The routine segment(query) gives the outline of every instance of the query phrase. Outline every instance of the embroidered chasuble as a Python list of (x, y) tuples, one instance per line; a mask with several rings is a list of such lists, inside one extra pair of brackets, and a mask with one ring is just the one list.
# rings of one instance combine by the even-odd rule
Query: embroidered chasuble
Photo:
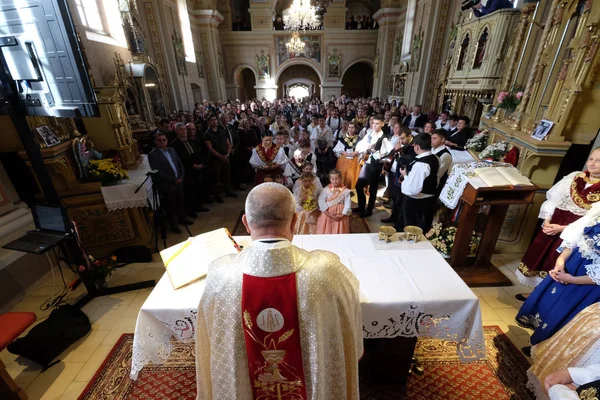
[(198, 399), (232, 400), (269, 399), (359, 399), (358, 384), (358, 362), (363, 353), (362, 332), (362, 320), (357, 279), (340, 261), (335, 254), (324, 251), (306, 251), (296, 247), (286, 240), (273, 242), (256, 241), (239, 254), (222, 257), (211, 264), (206, 281), (206, 287), (198, 309), (196, 352)]

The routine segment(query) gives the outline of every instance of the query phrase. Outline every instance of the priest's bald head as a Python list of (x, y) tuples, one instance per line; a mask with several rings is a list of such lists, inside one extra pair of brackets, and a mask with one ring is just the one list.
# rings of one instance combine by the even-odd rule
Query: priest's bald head
[(259, 185), (252, 189), (247, 197), (245, 205), (245, 214), (242, 219), (243, 223), (253, 240), (264, 238), (285, 238), (291, 241), (293, 237), (294, 228), (297, 218), (295, 214), (295, 200), (291, 192), (284, 186), (278, 183), (268, 182)]

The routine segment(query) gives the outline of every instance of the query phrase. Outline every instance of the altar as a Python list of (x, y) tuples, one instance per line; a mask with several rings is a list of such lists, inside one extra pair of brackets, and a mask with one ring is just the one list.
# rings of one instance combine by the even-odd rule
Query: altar
[[(380, 339), (428, 337), (458, 342), (457, 353), (462, 362), (474, 362), (485, 358), (485, 348), (479, 299), (428, 242), (406, 242), (385, 244), (378, 242), (376, 234), (356, 234), (352, 235), (303, 235), (294, 237), (293, 244), (309, 251), (319, 249), (335, 252), (360, 281), (360, 295), (363, 317), (363, 337), (367, 340)], [(166, 272), (141, 308), (137, 319), (133, 347), (131, 377), (136, 380), (140, 370), (149, 362), (164, 364), (171, 352), (171, 340), (186, 342), (195, 341), (197, 308), (204, 290), (205, 280), (200, 280), (174, 291)], [(251, 245), (250, 236), (234, 237), (242, 247)]]

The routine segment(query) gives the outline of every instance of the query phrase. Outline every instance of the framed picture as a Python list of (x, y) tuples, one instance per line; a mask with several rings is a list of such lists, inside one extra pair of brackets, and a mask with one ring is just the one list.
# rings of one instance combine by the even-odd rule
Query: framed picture
[(60, 141), (53, 131), (47, 126), (41, 126), (37, 128), (36, 127), (37, 134), (38, 133), (46, 145), (48, 147), (50, 147), (60, 144)]
[(484, 118), (489, 119), (491, 119), (495, 114), (497, 110), (497, 107), (491, 107), (489, 111), (485, 114)]
[(542, 119), (539, 124), (534, 131), (531, 136), (535, 139), (540, 140), (544, 140), (550, 131), (553, 125), (552, 121)]

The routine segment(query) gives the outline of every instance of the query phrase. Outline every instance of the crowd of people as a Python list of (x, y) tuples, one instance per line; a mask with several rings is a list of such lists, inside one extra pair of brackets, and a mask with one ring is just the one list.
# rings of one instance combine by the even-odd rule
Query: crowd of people
[[(406, 225), (417, 225), (428, 231), (437, 205), (437, 197), (447, 177), (451, 162), (450, 149), (464, 149), (467, 139), (472, 136), (468, 118), (451, 115), (447, 112), (424, 114), (420, 105), (409, 108), (395, 102), (383, 102), (378, 99), (348, 98), (343, 95), (325, 103), (316, 99), (297, 100), (293, 98), (265, 101), (198, 103), (192, 112), (181, 112), (159, 121), (157, 130), (151, 133), (155, 148), (149, 155), (150, 167), (159, 171), (154, 178), (164, 200), (163, 205), (173, 232), (179, 231), (178, 224), (189, 224), (198, 212), (208, 211), (204, 205), (223, 202), (225, 197), (238, 197), (236, 191), (245, 189), (248, 185), (266, 182), (278, 182), (289, 188), (297, 199), (299, 212), (305, 211), (297, 227), (297, 233), (349, 233), (349, 214), (353, 212), (364, 218), (372, 215), (381, 180), (387, 187), (383, 201), (393, 211), (391, 217), (382, 220), (401, 229)], [(356, 190), (358, 207), (350, 209), (352, 190)]]

